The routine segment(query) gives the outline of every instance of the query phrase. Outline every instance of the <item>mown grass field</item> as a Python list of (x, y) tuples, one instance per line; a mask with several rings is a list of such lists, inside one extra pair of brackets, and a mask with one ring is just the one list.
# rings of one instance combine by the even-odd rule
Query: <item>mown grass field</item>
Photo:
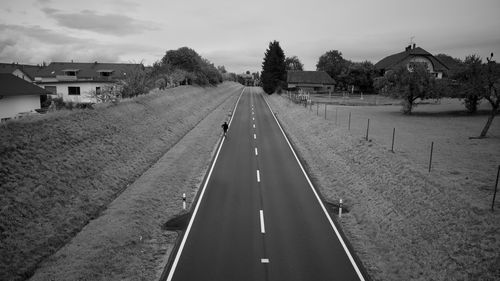
[[(269, 99), (279, 118), (305, 162), (316, 184), (327, 200), (337, 202), (341, 197), (351, 211), (340, 219), (342, 227), (373, 280), (500, 280), (500, 199), (496, 204), (497, 212), (490, 211), (497, 166), (500, 164), (500, 120), (495, 120), (490, 130), (489, 138), (480, 140), (468, 138), (478, 135), (487, 117), (481, 113), (474, 117), (460, 112), (464, 109), (460, 103), (443, 100), (441, 104), (418, 105), (413, 116), (405, 116), (400, 113), (400, 106), (385, 106), (327, 107), (327, 120), (324, 116), (324, 105), (320, 105), (318, 116), (314, 104), (312, 110), (291, 103), (283, 97), (273, 95)], [(435, 142), (434, 158), (431, 173), (427, 171), (431, 141)], [(395, 153), (390, 152), (393, 127), (396, 131)], [(368, 117), (370, 121), (369, 141), (365, 140)], [(351, 131), (348, 130), (348, 117), (351, 111)]]
[(234, 83), (226, 83), (216, 88), (180, 87), (150, 94), (122, 102), (115, 106), (91, 110), (61, 111), (38, 118), (9, 122), (0, 127), (0, 253), (0, 280), (25, 280), (33, 274), (39, 263), (62, 247), (91, 220), (97, 218), (106, 207), (132, 183), (212, 111), (225, 101), (242, 86)]

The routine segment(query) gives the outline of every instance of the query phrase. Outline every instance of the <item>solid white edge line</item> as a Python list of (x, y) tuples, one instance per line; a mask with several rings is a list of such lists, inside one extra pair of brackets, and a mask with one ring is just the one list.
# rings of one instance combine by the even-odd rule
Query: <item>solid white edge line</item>
[(260, 173), (258, 169), (256, 173), (257, 175), (257, 182), (260, 182)]
[(260, 210), (260, 219), (261, 233), (264, 234), (265, 234), (265, 228), (264, 219), (264, 215), (263, 210)]
[[(204, 194), (212, 173), (217, 160), (221, 149), (224, 143), (225, 137), (223, 137), (222, 141), (218, 149), (206, 179), (192, 215), (187, 228), (173, 262), (169, 273), (166, 281), (171, 281), (175, 272), (176, 267), (178, 263), (190, 231), (193, 223), (201, 202)], [(233, 118), (237, 108), (242, 95), (246, 88), (244, 87), (237, 101), (232, 114), (229, 124), (231, 124)]]
[(309, 185), (316, 197), (319, 203), (339, 240), (356, 272), (361, 281), (365, 281), (365, 280), (355, 261), (340, 234), (328, 213), (325, 207), (308, 176), (299, 159), (285, 133), (273, 112), (272, 109), (264, 96), (262, 96), (271, 112), (271, 113), (279, 127), (287, 143), (293, 154), (303, 173), (306, 178)]

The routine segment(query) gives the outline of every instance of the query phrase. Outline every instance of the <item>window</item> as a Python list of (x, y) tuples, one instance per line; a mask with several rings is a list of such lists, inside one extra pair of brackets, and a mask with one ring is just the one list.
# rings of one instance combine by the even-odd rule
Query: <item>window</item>
[(49, 91), (50, 92), (55, 95), (57, 94), (57, 87), (55, 86), (44, 86), (45, 90)]
[(100, 72), (100, 76), (104, 77), (108, 77), (111, 76), (111, 72)]
[(76, 76), (76, 71), (65, 71), (65, 75), (70, 76)]
[(80, 87), (68, 87), (68, 95), (80, 95)]
[(101, 94), (101, 87), (96, 87), (96, 93), (97, 95)]

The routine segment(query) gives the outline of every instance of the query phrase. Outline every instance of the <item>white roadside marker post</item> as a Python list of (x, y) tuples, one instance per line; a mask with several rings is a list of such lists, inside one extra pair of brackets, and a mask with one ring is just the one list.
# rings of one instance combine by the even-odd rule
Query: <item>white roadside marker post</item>
[(338, 215), (340, 219), (341, 218), (342, 212), (342, 208), (343, 202), (341, 198), (339, 201), (339, 211)]
[(183, 210), (186, 210), (186, 195), (184, 192), (182, 196), (183, 204)]

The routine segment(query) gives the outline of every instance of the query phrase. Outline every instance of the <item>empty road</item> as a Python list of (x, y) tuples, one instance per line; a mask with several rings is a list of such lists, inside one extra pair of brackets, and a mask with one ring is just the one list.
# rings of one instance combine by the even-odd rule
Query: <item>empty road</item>
[(227, 136), (224, 140), (205, 183), (201, 187), (199, 200), (194, 207), (194, 213), (170, 269), (167, 280), (183, 281), (202, 280), (227, 281), (286, 280), (316, 280), (365, 280), (336, 230), (284, 136), (265, 100), (261, 88), (244, 88), (234, 113)]

